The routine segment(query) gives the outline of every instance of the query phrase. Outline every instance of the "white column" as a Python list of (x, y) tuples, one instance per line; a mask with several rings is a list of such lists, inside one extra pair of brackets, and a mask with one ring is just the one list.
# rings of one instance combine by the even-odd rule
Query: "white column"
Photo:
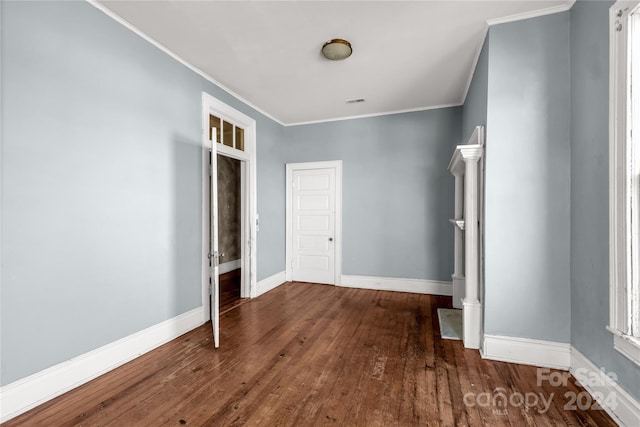
[(465, 157), (465, 227), (465, 246), (467, 250), (465, 262), (466, 279), (466, 286), (465, 299), (471, 301), (478, 300), (478, 292), (477, 288), (478, 278), (478, 251), (476, 250), (478, 246), (478, 194), (477, 163), (479, 158), (473, 157), (469, 158)]
[[(462, 308), (462, 300), (465, 295), (465, 282), (463, 265), (464, 259), (464, 250), (463, 232), (460, 226), (454, 222), (454, 272), (452, 276), (453, 293), (452, 294), (452, 304), (454, 308)], [(464, 182), (464, 176), (462, 172), (454, 174), (455, 180), (455, 194), (454, 219), (459, 220), (463, 218)]]
[(478, 163), (482, 153), (482, 149), (469, 147), (460, 149), (465, 165), (464, 199), (465, 239), (465, 296), (463, 302), (463, 339), (465, 348), (480, 348), (481, 307), (479, 297), (479, 276), (480, 272), (479, 263), (479, 227), (478, 218), (479, 196)]

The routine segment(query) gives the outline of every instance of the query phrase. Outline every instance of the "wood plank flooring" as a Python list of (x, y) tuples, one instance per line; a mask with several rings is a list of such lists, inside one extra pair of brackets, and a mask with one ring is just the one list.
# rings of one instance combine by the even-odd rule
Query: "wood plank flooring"
[(248, 300), (240, 298), (241, 292), (240, 288), (241, 286), (241, 269), (238, 269), (219, 275), (220, 297), (220, 313), (223, 314), (228, 311), (247, 301)]
[[(461, 342), (441, 339), (436, 312), (438, 307), (450, 307), (451, 298), (423, 295), (353, 289), (311, 284), (288, 283), (221, 316), (221, 348), (214, 350), (208, 323), (113, 371), (7, 422), (5, 426), (231, 426), (240, 425), (295, 426), (337, 425), (350, 426), (569, 426), (615, 426), (603, 410), (563, 410), (567, 403), (566, 392), (578, 393), (582, 390), (571, 377), (566, 387), (553, 387), (547, 382), (536, 385), (536, 368), (482, 360), (477, 351), (464, 349)], [(542, 401), (528, 408), (512, 398), (516, 404), (494, 405), (481, 396), (493, 396), (496, 389), (508, 396), (541, 396), (553, 402), (546, 412)]]

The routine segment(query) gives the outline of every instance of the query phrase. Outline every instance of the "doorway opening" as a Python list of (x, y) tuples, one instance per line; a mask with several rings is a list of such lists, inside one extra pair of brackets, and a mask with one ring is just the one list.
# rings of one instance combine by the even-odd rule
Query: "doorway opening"
[(218, 248), (220, 260), (219, 267), (220, 295), (220, 313), (222, 314), (242, 304), (242, 281), (243, 277), (242, 260), (242, 233), (243, 183), (245, 179), (242, 173), (245, 169), (242, 165), (242, 161), (217, 153), (218, 230)]
[[(251, 298), (256, 296), (256, 233), (257, 205), (256, 182), (256, 121), (204, 92), (202, 96), (202, 144), (203, 154), (202, 175), (203, 179), (202, 210), (202, 300), (204, 321), (211, 320), (214, 346), (219, 348), (220, 338), (221, 293), (220, 284), (221, 274), (233, 272), (238, 276), (240, 298)], [(220, 217), (225, 208), (219, 211), (218, 174), (218, 165), (219, 161), (225, 177), (226, 165), (239, 170), (240, 191), (233, 194), (241, 200), (236, 204), (240, 211), (239, 227), (240, 231), (239, 250), (219, 248)], [(236, 287), (234, 278), (230, 277), (231, 284)], [(228, 159), (238, 162), (230, 164)], [(223, 282), (228, 278), (224, 275)], [(229, 294), (236, 295), (235, 291)]]

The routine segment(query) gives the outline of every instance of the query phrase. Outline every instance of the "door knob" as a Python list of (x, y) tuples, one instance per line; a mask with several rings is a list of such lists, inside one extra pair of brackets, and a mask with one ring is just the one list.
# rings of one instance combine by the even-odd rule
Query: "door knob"
[(331, 237), (329, 237), (329, 241), (332, 242), (333, 240), (333, 238)]

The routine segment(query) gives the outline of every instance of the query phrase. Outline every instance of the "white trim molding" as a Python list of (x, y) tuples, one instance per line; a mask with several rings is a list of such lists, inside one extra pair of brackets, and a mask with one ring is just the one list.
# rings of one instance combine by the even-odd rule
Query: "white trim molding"
[(461, 103), (450, 103), (444, 104), (404, 109), (388, 111), (340, 117), (336, 117), (314, 120), (288, 123), (284, 125), (286, 127), (333, 122), (339, 121), (360, 119), (378, 117), (383, 116), (426, 111), (437, 109), (442, 109), (447, 108), (458, 107), (462, 105)]
[(201, 306), (187, 312), (86, 353), (14, 382), (0, 388), (0, 422), (4, 422), (120, 366), (166, 343), (203, 324), (203, 307)]
[[(454, 307), (460, 308), (459, 299), (462, 296), (463, 321), (463, 342), (465, 348), (480, 349), (482, 342), (482, 333), (483, 327), (481, 291), (480, 286), (483, 269), (481, 255), (482, 240), (480, 208), (483, 204), (483, 183), (481, 179), (482, 163), (484, 152), (484, 126), (476, 126), (467, 144), (457, 146), (451, 158), (448, 169), (455, 178), (455, 196), (454, 219), (450, 220), (455, 226), (454, 254), (454, 278), (460, 278), (464, 277), (464, 281), (454, 279), (455, 293)], [(464, 283), (464, 289), (459, 288)], [(462, 270), (464, 260), (464, 273)], [(464, 224), (460, 225), (461, 220)]]
[(285, 276), (285, 272), (282, 271), (259, 281), (257, 285), (257, 297), (265, 293), (278, 287), (286, 282)]
[(485, 335), (483, 347), (481, 354), (482, 358), (492, 360), (566, 370), (570, 368), (570, 344), (548, 341), (524, 338), (492, 335)]
[(448, 296), (452, 295), (452, 282), (431, 280), (382, 277), (351, 275), (342, 275), (341, 286), (345, 287), (365, 289), (402, 292)]
[(466, 83), (459, 105), (464, 105), (469, 92), (482, 49), (486, 40), (490, 26), (534, 18), (566, 11), (571, 9), (577, 0), (570, 0), (567, 3), (538, 10), (512, 15), (505, 17), (487, 20), (484, 27), (482, 36), (474, 54), (474, 60), (468, 77)]
[(570, 372), (583, 387), (593, 396), (599, 396), (604, 397), (597, 403), (621, 426), (635, 427), (640, 425), (640, 402), (619, 386), (620, 385), (609, 376), (616, 373), (607, 373), (602, 369), (597, 367), (581, 353), (573, 347), (571, 347), (571, 355)]
[(292, 185), (294, 171), (331, 168), (335, 169), (335, 205), (334, 268), (334, 285), (340, 285), (342, 278), (342, 241), (343, 233), (342, 229), (343, 215), (342, 209), (343, 173), (343, 164), (342, 160), (336, 160), (332, 161), (327, 161), (296, 163), (286, 163), (286, 228), (285, 267), (286, 281), (292, 281), (293, 277), (293, 191)]
[(242, 267), (242, 262), (241, 258), (236, 260), (227, 262), (220, 264), (219, 265), (219, 275), (220, 275), (233, 271)]
[(231, 95), (235, 98), (266, 117), (285, 127), (355, 119), (397, 114), (460, 106), (465, 103), (479, 57), (489, 27), (493, 25), (521, 20), (560, 12), (568, 10), (573, 6), (576, 0), (571, 0), (567, 4), (555, 6), (539, 10), (486, 21), (484, 32), (474, 57), (474, 61), (461, 98), (459, 102), (397, 110), (344, 117), (339, 117), (299, 122), (285, 123), (221, 83), (199, 68), (191, 64), (173, 52), (168, 48), (143, 32), (135, 26), (103, 5), (98, 0), (85, 0), (90, 4), (112, 19), (142, 38), (184, 66)]
[[(210, 318), (211, 306), (209, 288), (211, 275), (208, 254), (211, 250), (207, 236), (211, 234), (209, 216), (209, 200), (212, 196), (207, 184), (210, 178), (209, 173), (209, 150), (234, 158), (241, 161), (243, 173), (242, 209), (241, 254), (241, 266), (243, 273), (241, 292), (242, 297), (255, 297), (257, 293), (257, 248), (257, 232), (256, 228), (257, 210), (257, 190), (256, 121), (250, 117), (219, 100), (206, 92), (202, 92), (202, 211), (201, 222), (202, 226), (201, 259), (201, 289), (205, 320)], [(209, 138), (209, 114), (213, 114), (245, 129), (245, 151), (230, 148), (218, 143), (212, 143)], [(217, 174), (215, 156), (212, 160), (212, 168), (211, 173), (214, 178)]]
[(631, 302), (634, 284), (640, 274), (640, 261), (637, 256), (632, 256), (640, 245), (637, 215), (630, 214), (638, 208), (638, 189), (630, 175), (637, 173), (638, 152), (632, 148), (638, 144), (631, 142), (631, 131), (634, 121), (631, 111), (631, 50), (630, 42), (632, 34), (640, 30), (632, 28), (637, 18), (633, 17), (640, 1), (632, 1), (617, 1), (609, 10), (610, 53), (609, 120), (609, 295), (609, 325), (607, 329), (614, 334), (614, 348), (634, 362), (640, 365), (640, 340), (634, 337), (633, 329), (640, 326), (633, 324), (638, 315), (637, 309), (632, 308)]
[(564, 370), (569, 370), (576, 380), (618, 424), (622, 426), (635, 427), (640, 425), (640, 402), (621, 387), (616, 381), (615, 372), (607, 372), (602, 368), (597, 367), (571, 344), (514, 337), (490, 335), (485, 335), (483, 348), (480, 353), (483, 359), (522, 364)]
[(637, 365), (640, 365), (640, 339), (623, 334), (618, 331), (608, 328), (612, 332), (614, 336), (614, 349), (615, 349)]
[(518, 21), (528, 19), (539, 17), (547, 15), (554, 14), (566, 11), (571, 9), (575, 3), (576, 0), (571, 0), (563, 4), (562, 4), (528, 12), (521, 13), (499, 18), (487, 20), (487, 25), (490, 26)]

